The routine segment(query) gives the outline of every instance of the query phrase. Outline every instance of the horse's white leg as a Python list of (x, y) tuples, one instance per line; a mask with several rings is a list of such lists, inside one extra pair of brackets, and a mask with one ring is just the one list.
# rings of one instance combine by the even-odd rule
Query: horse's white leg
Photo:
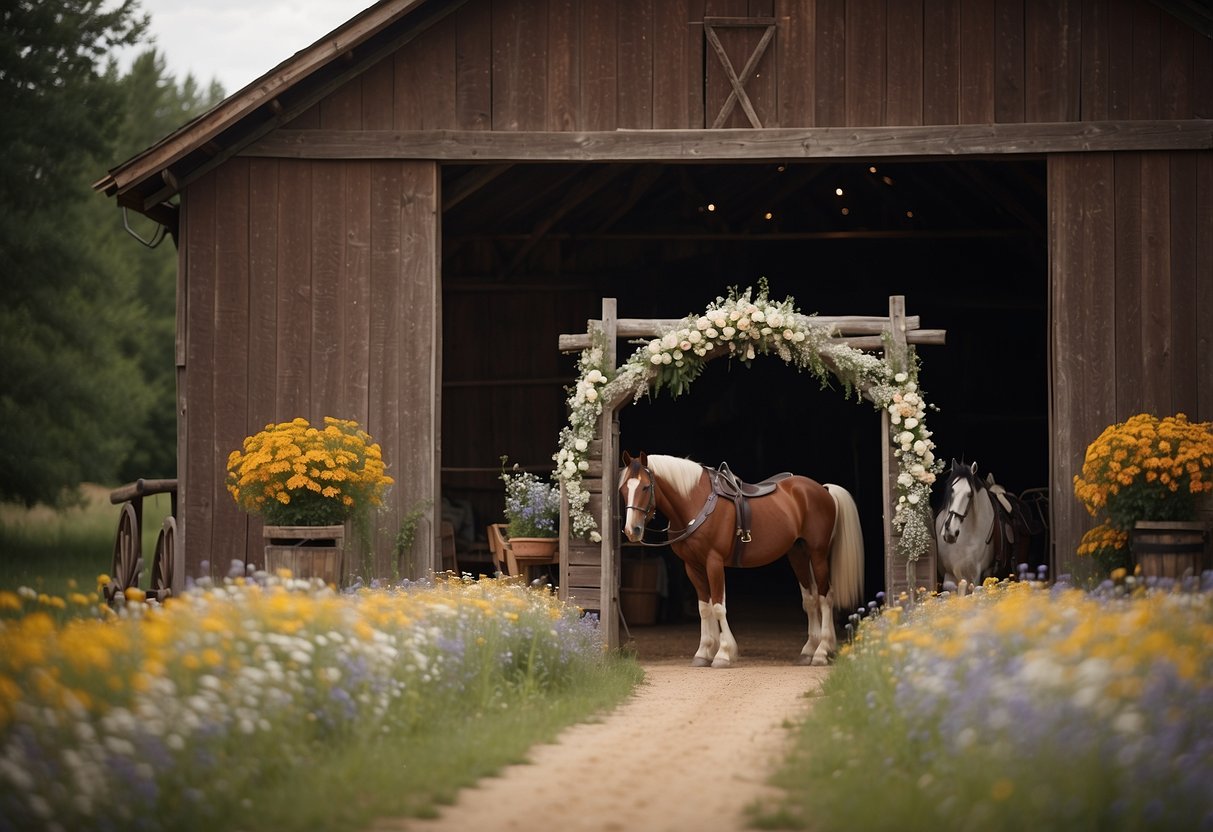
[(837, 653), (837, 639), (834, 622), (832, 597), (833, 588), (825, 595), (818, 595), (818, 613), (822, 637), (812, 657), (811, 664), (815, 666), (827, 665), (832, 657)]
[(719, 648), (711, 663), (712, 668), (728, 668), (738, 659), (738, 650), (736, 642), (728, 625), (725, 601), (723, 597), (721, 603), (714, 604), (712, 610), (719, 629)]
[(798, 663), (808, 665), (813, 663), (813, 658), (821, 642), (822, 636), (820, 609), (815, 580), (809, 588), (801, 586), (802, 606), (807, 618), (807, 640), (802, 649)]
[(720, 645), (718, 622), (714, 613), (713, 606), (710, 602), (698, 601), (698, 608), (701, 621), (701, 640), (691, 666), (696, 667), (706, 667), (711, 665)]

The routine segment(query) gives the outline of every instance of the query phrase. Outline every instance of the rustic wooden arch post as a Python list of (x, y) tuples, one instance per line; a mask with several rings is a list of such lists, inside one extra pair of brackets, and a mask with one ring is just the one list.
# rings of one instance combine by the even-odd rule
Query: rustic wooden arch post
[[(619, 455), (619, 410), (634, 398), (630, 390), (603, 404), (595, 441), (589, 449), (589, 466), (581, 482), (590, 496), (588, 509), (598, 524), (601, 542), (597, 544), (571, 537), (570, 508), (562, 489), (560, 528), (560, 566), (559, 597), (589, 610), (598, 610), (608, 648), (619, 647), (620, 531), (616, 508), (617, 492), (613, 478)], [(905, 296), (890, 296), (888, 318), (863, 316), (817, 317), (816, 322), (833, 326), (839, 339), (857, 349), (884, 350), (897, 371), (906, 369), (909, 344), (944, 344), (945, 331), (919, 329), (919, 317), (905, 315)], [(914, 562), (898, 552), (898, 536), (892, 522), (897, 498), (897, 465), (890, 438), (890, 415), (881, 409), (882, 497), (886, 595), (893, 600), (904, 590), (913, 598), (916, 586), (934, 587), (936, 565), (934, 544)], [(659, 337), (680, 322), (676, 320), (646, 319), (618, 319), (616, 298), (603, 298), (602, 319), (589, 322), (589, 328), (597, 328), (603, 335), (605, 365), (617, 367), (617, 338)], [(592, 344), (593, 331), (582, 334), (559, 336), (559, 349), (566, 352), (584, 349)], [(871, 401), (867, 390), (859, 389), (860, 394)]]

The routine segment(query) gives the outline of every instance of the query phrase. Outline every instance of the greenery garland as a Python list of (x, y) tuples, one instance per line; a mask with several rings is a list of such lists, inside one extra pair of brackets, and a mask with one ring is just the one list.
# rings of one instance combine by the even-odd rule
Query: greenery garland
[(917, 384), (917, 358), (911, 350), (906, 368), (893, 367), (886, 356), (870, 355), (831, 338), (833, 329), (798, 311), (791, 296), (779, 302), (770, 299), (765, 279), (760, 281), (757, 295), (750, 286), (743, 293), (732, 287), (726, 297), (719, 297), (700, 315), (688, 315), (659, 337), (642, 343), (618, 369), (607, 366), (605, 336), (598, 329), (591, 329), (591, 346), (582, 352), (578, 364), (578, 380), (568, 393), (569, 424), (561, 430), (554, 474), (563, 484), (569, 503), (572, 535), (600, 543), (596, 521), (587, 510), (589, 495), (581, 481), (589, 466), (589, 449), (595, 437), (605, 402), (667, 389), (676, 397), (687, 391), (709, 358), (724, 354), (747, 365), (759, 355), (775, 355), (799, 370), (808, 369), (826, 388), (832, 374), (841, 381), (849, 395), (863, 393), (890, 416), (890, 439), (898, 465), (897, 494), (893, 524), (900, 534), (899, 550), (912, 562), (927, 550), (931, 536), (929, 500), (931, 486), (942, 468), (925, 422), (927, 403)]

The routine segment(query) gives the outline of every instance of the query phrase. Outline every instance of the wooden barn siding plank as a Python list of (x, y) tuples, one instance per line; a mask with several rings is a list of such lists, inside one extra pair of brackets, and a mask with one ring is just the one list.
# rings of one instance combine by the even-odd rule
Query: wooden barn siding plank
[(1132, 9), (1132, 73), (1130, 90), (1131, 100), (1129, 117), (1135, 119), (1151, 119), (1160, 117), (1162, 96), (1161, 81), (1160, 28), (1160, 11), (1148, 3), (1139, 2)]
[(1112, 119), (1133, 119), (1133, 87), (1135, 79), (1134, 60), (1134, 36), (1133, 17), (1136, 0), (1106, 0), (1107, 16), (1108, 63), (1106, 96), (1107, 100), (1107, 118)]
[(702, 125), (702, 121), (692, 125), (690, 113), (690, 102), (694, 90), (701, 90), (701, 71), (692, 72), (690, 57), (690, 13), (688, 0), (672, 0), (668, 2), (658, 2), (652, 5), (652, 91), (651, 95), (652, 117), (651, 126), (658, 129), (676, 129)]
[[(1170, 412), (1198, 413), (1197, 389), (1201, 379), (1197, 374), (1197, 274), (1196, 270), (1197, 248), (1197, 155), (1192, 153), (1169, 153), (1170, 199), (1171, 329), (1173, 333), (1173, 344)], [(1205, 384), (1213, 383), (1213, 378), (1205, 377)]]
[(395, 93), (395, 66), (393, 58), (389, 57), (379, 62), (369, 69), (360, 77), (362, 110), (361, 115), (362, 129), (371, 130), (392, 130)]
[(214, 174), (196, 181), (185, 194), (183, 216), (186, 222), (187, 300), (188, 329), (185, 356), (184, 409), (188, 431), (185, 440), (186, 451), (182, 466), (188, 489), (182, 493), (179, 509), (185, 518), (185, 562), (188, 577), (208, 577), (212, 572), (203, 573), (201, 563), (214, 564), (212, 556), (213, 512), (216, 489), (215, 465), (215, 414), (213, 410), (214, 358), (215, 285), (217, 268), (215, 247), (217, 206)]
[(886, 91), (885, 87), (886, 69), (886, 9), (884, 0), (850, 0), (846, 3), (845, 32), (845, 126), (884, 125)]
[(1112, 418), (1113, 386), (1116, 373), (1114, 331), (1108, 322), (1114, 320), (1115, 297), (1096, 276), (1107, 273), (1114, 250), (1115, 228), (1105, 208), (1111, 198), (1113, 183), (1113, 154), (1098, 153), (1073, 156), (1049, 156), (1048, 171), (1051, 308), (1051, 351), (1053, 362), (1052, 416), (1050, 454), (1054, 475), (1050, 485), (1055, 575), (1072, 571), (1076, 546), (1091, 522), (1081, 504), (1073, 498), (1072, 477), (1080, 471), (1086, 447)]
[(547, 129), (554, 131), (576, 131), (580, 125), (581, 94), (580, 43), (580, 3), (576, 0), (549, 0), (548, 31)]
[(1192, 117), (1200, 119), (1213, 118), (1213, 38), (1196, 38), (1194, 45), (1192, 95)]
[(846, 42), (847, 38), (846, 23), (847, 13), (845, 0), (816, 0), (816, 43), (814, 100), (816, 115), (815, 124), (819, 127), (846, 127)]
[(997, 0), (995, 16), (995, 45), (994, 58), (995, 68), (994, 105), (995, 121), (1001, 123), (1016, 123), (1025, 121), (1025, 59), (1024, 0)]
[(547, 4), (545, 0), (495, 0), (492, 5), (492, 99), (493, 131), (542, 130), (546, 124), (546, 102)]
[(961, 51), (960, 8), (962, 0), (927, 0), (923, 12), (923, 124), (956, 124), (958, 120)]
[(653, 91), (655, 78), (654, 67), (654, 34), (655, 0), (618, 0), (617, 95), (617, 127), (624, 129), (647, 129), (653, 127), (654, 109)]
[(278, 220), (280, 229), (278, 256), (279, 274), (283, 276), (278, 286), (278, 307), (277, 378), (275, 411), (283, 420), (297, 416), (316, 418), (308, 409), (311, 380), (312, 278), (311, 249), (311, 195), (312, 164), (308, 162), (283, 162), (280, 166)]
[(925, 27), (922, 0), (900, 0), (888, 4), (886, 32), (886, 103), (883, 123), (889, 125), (919, 125), (923, 123), (924, 100), (924, 47)]
[(1114, 290), (1116, 303), (1113, 327), (1116, 337), (1115, 365), (1116, 369), (1115, 415), (1132, 414), (1142, 411), (1144, 404), (1141, 374), (1142, 352), (1141, 297), (1142, 293), (1141, 202), (1141, 155), (1133, 153), (1118, 153), (1115, 157), (1115, 191), (1113, 200), (1115, 221), (1115, 239)]
[(1161, 50), (1160, 82), (1161, 86), (1160, 113), (1164, 118), (1192, 118), (1193, 91), (1191, 85), (1194, 72), (1194, 39), (1199, 36), (1193, 30), (1170, 15), (1162, 15), (1160, 36)]
[(992, 58), (995, 54), (995, 9), (994, 0), (961, 0), (960, 63), (960, 89), (959, 120), (960, 124), (986, 124), (995, 122), (995, 76)]
[(485, 2), (466, 4), (456, 17), (456, 96), (455, 109), (456, 123), (460, 129), (487, 130), (492, 129), (492, 15), (490, 3)]
[(322, 129), (358, 129), (362, 127), (362, 78), (356, 78), (338, 88), (321, 100), (318, 112), (318, 126)]
[(1197, 329), (1194, 345), (1196, 353), (1196, 380), (1197, 410), (1193, 417), (1203, 421), (1213, 421), (1213, 362), (1213, 152), (1201, 152), (1197, 154), (1197, 177), (1196, 235), (1197, 245), (1195, 270), (1197, 278)]
[(1081, 34), (1082, 16), (1082, 0), (1026, 0), (1024, 14), (1026, 79), (1025, 83), (1024, 118), (1027, 122), (1061, 121), (1074, 122), (1081, 119), (1079, 94), (1082, 88)]
[(387, 527), (394, 534), (404, 513), (416, 506), (428, 507), (417, 529), (417, 540), (423, 548), (419, 554), (419, 563), (439, 571), (440, 493), (441, 435), (437, 418), (441, 411), (441, 375), (442, 311), (439, 240), (440, 183), (439, 166), (431, 162), (405, 162), (401, 164), (401, 210), (398, 217), (401, 227), (401, 284), (402, 324), (405, 336), (400, 346), (399, 366), (401, 397), (392, 432), (403, 438), (397, 456), (396, 501), (388, 515), (394, 522)]
[(706, 122), (703, 79), (707, 45), (702, 20), (705, 15), (705, 0), (689, 0), (686, 36), (688, 86), (687, 90), (688, 122), (691, 127), (701, 129), (707, 126)]
[(231, 559), (245, 559), (248, 516), (238, 508), (226, 490), (225, 477), (227, 455), (240, 447), (247, 433), (250, 372), (249, 213), (249, 166), (245, 160), (231, 160), (215, 171), (216, 214), (215, 223), (216, 261), (214, 335), (214, 377), (212, 406), (215, 432), (211, 460), (215, 472), (214, 525), (211, 540), (212, 562), (219, 575), (225, 575)]
[(618, 69), (617, 40), (618, 10), (616, 0), (604, 0), (583, 5), (581, 16), (581, 122), (585, 130), (611, 130), (617, 126)]
[(343, 319), (341, 312), (344, 223), (346, 210), (343, 170), (347, 162), (317, 162), (313, 168), (311, 182), (311, 215), (310, 259), (312, 269), (310, 353), (310, 385), (307, 411), (318, 426), (324, 416), (348, 418), (344, 412), (341, 394), (343, 369), (341, 359), (344, 342)]
[(1109, 118), (1109, 16), (1107, 0), (1083, 0), (1081, 12), (1081, 64), (1079, 90), (1081, 109), (1081, 120), (1096, 121)]
[(447, 17), (433, 26), (394, 54), (394, 87), (393, 128), (401, 130), (418, 129), (422, 130), (454, 127), (456, 123), (455, 107), (456, 95), (456, 26), (454, 17)]
[[(401, 454), (402, 437), (397, 427), (402, 398), (400, 367), (406, 333), (412, 330), (411, 321), (405, 317), (403, 303), (404, 294), (400, 279), (402, 271), (402, 208), (403, 172), (401, 165), (395, 162), (372, 162), (371, 205), (369, 372), (367, 431), (380, 443), (388, 472), (398, 483), (408, 478)], [(377, 522), (372, 536), (375, 552), (391, 551), (396, 531), (391, 522)], [(398, 523), (399, 511), (392, 511), (400, 502), (395, 498), (386, 513)], [(404, 486), (396, 486), (392, 494), (399, 493)], [(406, 435), (412, 436), (406, 425)]]
[(1144, 153), (1141, 160), (1141, 232), (1142, 276), (1141, 315), (1142, 337), (1141, 371), (1144, 409), (1160, 415), (1171, 412), (1171, 383), (1175, 346), (1171, 320), (1172, 294), (1170, 223), (1170, 181), (1168, 154)]
[(369, 415), (370, 319), (370, 240), (372, 220), (371, 191), (372, 163), (352, 163), (345, 166), (345, 223), (344, 258), (341, 280), (339, 307), (341, 311), (343, 339), (341, 353), (342, 363), (340, 399), (345, 417), (356, 420), (365, 427)]
[[(278, 252), (279, 229), (277, 219), (279, 164), (277, 160), (251, 159), (249, 171), (249, 349), (248, 416), (245, 427), (246, 435), (252, 435), (279, 418), (276, 411)], [(250, 518), (247, 531), (246, 558), (262, 565), (259, 556), (263, 554), (262, 523), (259, 518)]]
[(797, 0), (777, 0), (775, 14), (778, 22), (777, 51), (778, 98), (776, 103), (778, 124), (783, 127), (811, 127), (816, 124), (814, 75), (816, 55), (815, 23), (816, 19), (816, 7), (814, 3)]

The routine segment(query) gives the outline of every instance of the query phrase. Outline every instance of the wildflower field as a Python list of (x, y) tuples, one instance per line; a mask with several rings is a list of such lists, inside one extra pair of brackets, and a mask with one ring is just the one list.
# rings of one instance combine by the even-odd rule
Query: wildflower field
[(1205, 573), (1203, 584), (1190, 580), (1186, 588), (1147, 587), (1131, 577), (1106, 583), (1094, 592), (1024, 581), (990, 585), (968, 598), (940, 597), (906, 609), (894, 606), (864, 620), (797, 735), (795, 750), (775, 781), (788, 792), (780, 802), (753, 809), (756, 822), (767, 828), (858, 829), (1053, 830), (1213, 829), (1213, 573)]
[(502, 580), (447, 579), (339, 594), (320, 584), (260, 575), (195, 588), (161, 607), (131, 601), (118, 614), (96, 606), (96, 595), (0, 591), (0, 830), (358, 829), (378, 815), (434, 813), (434, 803), (449, 801), (458, 788), (520, 757), (532, 743), (625, 697), (641, 674), (635, 663), (605, 653), (595, 622), (541, 590)]

